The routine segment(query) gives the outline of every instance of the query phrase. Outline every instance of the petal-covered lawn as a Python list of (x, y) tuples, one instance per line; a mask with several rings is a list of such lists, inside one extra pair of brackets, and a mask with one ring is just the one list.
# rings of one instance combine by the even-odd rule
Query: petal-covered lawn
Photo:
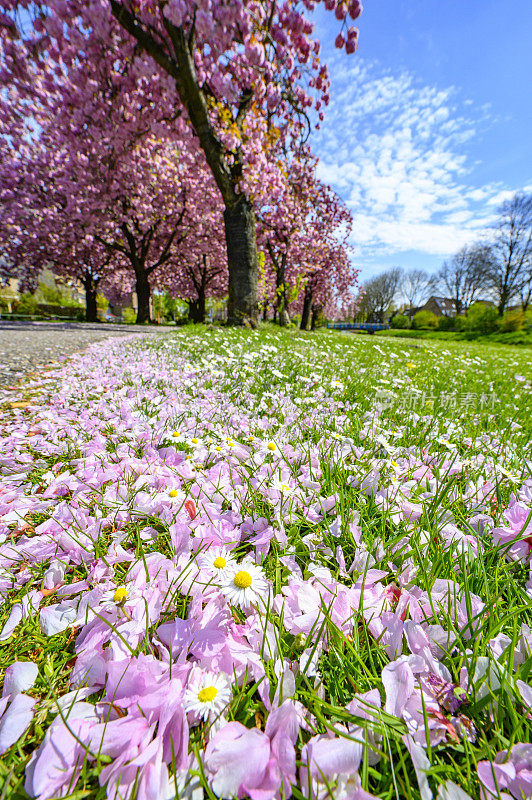
[(0, 797), (5, 798), (215, 798), (365, 800), (369, 798), (526, 798), (532, 796), (532, 579), (531, 366), (528, 351), (471, 344), (418, 343), (330, 333), (198, 329), (156, 339), (133, 337), (97, 345), (13, 393), (0, 419), (0, 668), (3, 679), (0, 716)]

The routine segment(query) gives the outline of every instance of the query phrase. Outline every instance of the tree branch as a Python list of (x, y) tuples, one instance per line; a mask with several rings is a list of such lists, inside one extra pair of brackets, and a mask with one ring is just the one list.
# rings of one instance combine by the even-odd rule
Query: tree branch
[(183, 29), (174, 25), (161, 12), (161, 20), (172, 44), (174, 59), (169, 55), (141, 25), (135, 16), (117, 0), (109, 0), (112, 13), (117, 21), (157, 63), (168, 74), (174, 78), (179, 97), (189, 116), (226, 206), (233, 206), (239, 198), (234, 187), (234, 182), (225, 159), (224, 148), (214, 131), (209, 118), (209, 112), (203, 92), (199, 85), (193, 55), (189, 48), (189, 43)]

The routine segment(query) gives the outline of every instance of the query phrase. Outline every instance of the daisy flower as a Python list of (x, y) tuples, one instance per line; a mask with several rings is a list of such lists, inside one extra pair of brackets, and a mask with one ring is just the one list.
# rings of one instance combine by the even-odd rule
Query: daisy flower
[(274, 491), (278, 492), (286, 497), (293, 494), (296, 488), (288, 484), (287, 479), (283, 480), (282, 477), (275, 477), (271, 482), (271, 487)]
[(188, 685), (184, 693), (183, 702), (185, 711), (193, 713), (196, 717), (206, 719), (213, 719), (224, 710), (231, 700), (232, 692), (228, 676), (223, 673), (215, 674), (211, 672), (193, 669)]
[(161, 503), (161, 504), (174, 506), (176, 505), (181, 506), (186, 497), (181, 488), (181, 483), (174, 479), (169, 481), (167, 484), (158, 489), (153, 498), (153, 503)]
[(109, 588), (103, 593), (99, 601), (100, 606), (106, 607), (110, 609), (114, 606), (124, 606), (124, 604), (132, 599), (132, 595), (131, 588), (126, 587), (125, 585), (115, 586), (111, 583)]
[(116, 608), (119, 612), (129, 619), (131, 619), (131, 613), (137, 604), (142, 603), (143, 594), (143, 590), (130, 583), (129, 585), (123, 585), (115, 586), (111, 584), (109, 589), (104, 592), (95, 606), (88, 611), (100, 610), (111, 611)]
[(235, 564), (221, 584), (222, 591), (226, 599), (229, 604), (243, 608), (248, 608), (251, 604), (256, 603), (267, 595), (269, 590), (269, 584), (264, 575), (263, 570), (251, 561), (244, 561), (239, 564)]
[(197, 561), (198, 566), (201, 570), (206, 572), (218, 582), (224, 581), (236, 565), (236, 562), (229, 552), (225, 547), (210, 547), (198, 555)]

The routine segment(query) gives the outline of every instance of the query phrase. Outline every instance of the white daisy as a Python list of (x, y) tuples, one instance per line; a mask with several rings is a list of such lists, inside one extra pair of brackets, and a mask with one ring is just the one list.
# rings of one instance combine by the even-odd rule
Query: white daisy
[(252, 604), (267, 596), (269, 589), (269, 584), (264, 575), (262, 569), (252, 562), (246, 560), (239, 564), (235, 564), (221, 585), (222, 591), (229, 604), (243, 608), (247, 608)]
[(291, 495), (295, 492), (295, 487), (289, 485), (286, 478), (284, 481), (282, 477), (274, 477), (271, 482), (271, 488), (275, 491), (281, 494), (286, 497)]
[(197, 717), (205, 719), (213, 719), (223, 711), (230, 702), (232, 694), (229, 678), (223, 673), (214, 674), (210, 672), (193, 669), (183, 699), (185, 712), (192, 712)]
[(181, 506), (186, 498), (186, 496), (181, 489), (181, 485), (177, 481), (173, 480), (157, 491), (153, 498), (153, 502), (157, 504), (163, 504), (166, 506), (171, 505), (172, 507)]
[(209, 547), (198, 555), (197, 561), (199, 569), (211, 575), (217, 582), (223, 582), (232, 571), (236, 563), (233, 557), (225, 547)]
[(143, 591), (136, 587), (131, 583), (128, 585), (115, 586), (111, 584), (110, 588), (105, 591), (100, 598), (98, 604), (93, 608), (89, 609), (89, 613), (95, 610), (99, 610), (111, 611), (116, 608), (119, 613), (130, 619), (134, 607), (143, 601)]
[(124, 606), (125, 603), (130, 601), (132, 597), (131, 588), (123, 585), (117, 586), (111, 584), (109, 589), (106, 590), (102, 595), (99, 602), (101, 606), (106, 607), (110, 609), (114, 606)]

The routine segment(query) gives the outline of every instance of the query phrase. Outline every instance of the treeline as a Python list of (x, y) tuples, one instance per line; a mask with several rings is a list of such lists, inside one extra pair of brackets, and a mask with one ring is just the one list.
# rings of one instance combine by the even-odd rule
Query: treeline
[(532, 195), (519, 193), (499, 207), (497, 218), (485, 240), (464, 247), (443, 263), (437, 274), (430, 274), (423, 270), (416, 269), (405, 271), (398, 267), (388, 270), (365, 282), (362, 286), (361, 300), (355, 313), (360, 320), (380, 322), (421, 306), (433, 295), (439, 295), (452, 301), (453, 311), (452, 316), (462, 317), (479, 301), (487, 301), (495, 307), (497, 318), (502, 319), (509, 308), (517, 307), (525, 313), (530, 304), (532, 295)]
[[(265, 314), (286, 325), (292, 314), (301, 314), (303, 326), (311, 325), (313, 316), (349, 297), (358, 276), (349, 259), (350, 212), (332, 190), (319, 179), (309, 133), (321, 121), (330, 98), (330, 82), (304, 3), (208, 3), (199, 12), (194, 4), (87, 2), (76, 0), (10, 0), (0, 16), (0, 282), (16, 277), (22, 289), (33, 290), (44, 267), (84, 288), (87, 320), (96, 319), (99, 293), (115, 304), (134, 290), (138, 305), (137, 322), (151, 322), (151, 295), (158, 290), (188, 302), (193, 320), (204, 320), (207, 300), (227, 299), (228, 323), (255, 326)], [(350, 54), (356, 50), (357, 30), (348, 23), (361, 13), (361, 2), (334, 0), (325, 7), (334, 13), (342, 32), (335, 45)]]

